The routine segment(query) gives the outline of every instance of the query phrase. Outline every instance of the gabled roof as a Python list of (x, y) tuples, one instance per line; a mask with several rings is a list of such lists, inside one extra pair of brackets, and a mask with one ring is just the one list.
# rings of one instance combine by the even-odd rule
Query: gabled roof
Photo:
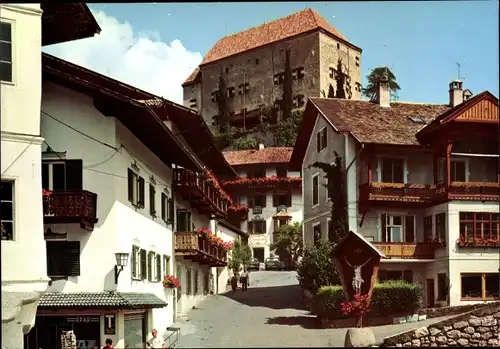
[[(348, 39), (315, 11), (309, 8), (298, 12), (246, 30), (221, 38), (208, 52), (205, 56), (200, 66), (231, 56), (276, 42), (291, 38), (296, 36), (317, 30), (333, 37), (354, 49), (361, 52), (360, 48), (348, 42)], [(196, 78), (194, 71), (186, 80), (183, 84), (188, 84)]]
[(243, 165), (268, 164), (273, 164), (288, 163), (290, 159), (293, 149), (292, 147), (267, 147), (269, 148), (258, 149), (240, 150), (234, 151), (230, 151), (222, 152), (224, 156), (230, 165), (234, 166)]
[(303, 116), (303, 120), (290, 161), (290, 170), (300, 170), (315, 123), (318, 116), (323, 117), (334, 127), (337, 132), (346, 132), (350, 134), (360, 143), (367, 143), (410, 146), (420, 145), (415, 135), (421, 128), (438, 116), (450, 109), (448, 105), (425, 104), (398, 102), (393, 102), (390, 107), (382, 107), (375, 102), (356, 100), (320, 98), (309, 98)]
[(182, 85), (183, 87), (189, 85), (189, 84), (193, 84), (201, 81), (201, 71), (199, 67), (196, 67), (195, 69), (188, 77), (184, 82)]
[[(463, 113), (484, 101), (488, 101), (492, 103), (492, 105), (496, 106), (496, 110), (479, 110), (483, 115), (479, 116), (471, 115), (473, 119), (476, 119), (477, 121), (497, 123), (499, 122), (498, 117), (498, 106), (499, 102), (498, 98), (488, 91), (483, 91), (460, 104), (446, 111), (420, 130), (416, 135), (419, 138), (458, 118), (461, 118)], [(488, 109), (489, 105), (487, 103), (482, 106), (484, 109)]]
[(42, 18), (42, 46), (50, 45), (92, 37), (96, 34), (100, 33), (101, 29), (87, 5), (83, 2), (71, 3), (45, 2), (40, 5), (43, 11)]
[(358, 232), (349, 231), (348, 233), (344, 235), (344, 236), (338, 244), (332, 249), (331, 254), (332, 256), (339, 249), (341, 249), (344, 244), (344, 243), (349, 237), (354, 236), (358, 239), (362, 241), (372, 250), (382, 258), (388, 258), (379, 250), (361, 234), (357, 233)]

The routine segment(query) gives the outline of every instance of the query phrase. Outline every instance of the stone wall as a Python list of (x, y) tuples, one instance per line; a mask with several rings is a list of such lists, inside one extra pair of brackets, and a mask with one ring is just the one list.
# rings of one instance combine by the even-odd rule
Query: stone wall
[(381, 347), (425, 347), (462, 346), (466, 347), (475, 346), (493, 346), (498, 347), (500, 344), (500, 302), (495, 302), (489, 306), (479, 309), (424, 327), (423, 327), (391, 337), (385, 339)]

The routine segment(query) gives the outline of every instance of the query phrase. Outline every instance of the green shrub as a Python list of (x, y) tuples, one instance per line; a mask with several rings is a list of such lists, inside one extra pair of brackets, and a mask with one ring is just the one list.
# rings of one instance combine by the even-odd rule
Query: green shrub
[(333, 261), (330, 257), (332, 246), (329, 242), (319, 241), (316, 245), (310, 245), (305, 247), (302, 260), (297, 269), (298, 278), (299, 282), (302, 287), (311, 290), (314, 294), (321, 286), (336, 285), (340, 285), (340, 280)]
[[(420, 308), (423, 292), (421, 285), (409, 283), (401, 281), (387, 281), (389, 282), (376, 283), (372, 294), (370, 311), (368, 312), (368, 316), (376, 316), (391, 315), (396, 313), (407, 314), (413, 314)], [(313, 312), (319, 316), (329, 318), (339, 318), (344, 317), (340, 308), (340, 304), (345, 298), (342, 286), (323, 286), (317, 292), (312, 307)]]
[(257, 149), (259, 145), (259, 141), (254, 138), (249, 138), (243, 137), (235, 140), (232, 144), (233, 148), (237, 150)]

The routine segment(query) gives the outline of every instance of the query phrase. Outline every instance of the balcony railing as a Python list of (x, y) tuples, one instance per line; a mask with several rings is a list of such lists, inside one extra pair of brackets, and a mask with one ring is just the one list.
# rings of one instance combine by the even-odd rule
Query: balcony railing
[(500, 199), (498, 183), (482, 182), (452, 182), (450, 187), (443, 183), (437, 185), (390, 183), (374, 182), (360, 185), (359, 189), (360, 199), (361, 202), (384, 202), (403, 203), (432, 204), (448, 200), (464, 200), (495, 201)]
[(211, 267), (221, 267), (227, 265), (227, 251), (221, 247), (212, 243), (205, 237), (195, 232), (175, 232), (175, 254), (190, 259), (194, 262), (207, 265)]
[(78, 191), (54, 191), (47, 195), (43, 195), (43, 203), (44, 223), (50, 224), (65, 223), (80, 223), (83, 229), (92, 230), (94, 225), (97, 221), (96, 213), (97, 211), (97, 194), (83, 190)]
[(386, 242), (373, 242), (374, 246), (376, 247), (389, 258), (406, 259), (434, 259), (434, 253), (436, 245), (432, 243), (423, 242), (409, 243), (398, 243), (394, 242), (390, 243)]
[(202, 213), (213, 214), (218, 217), (226, 217), (229, 202), (222, 194), (219, 189), (215, 187), (211, 181), (205, 179), (203, 175), (184, 169), (174, 169), (174, 184), (178, 193), (190, 202), (194, 206), (198, 208)]

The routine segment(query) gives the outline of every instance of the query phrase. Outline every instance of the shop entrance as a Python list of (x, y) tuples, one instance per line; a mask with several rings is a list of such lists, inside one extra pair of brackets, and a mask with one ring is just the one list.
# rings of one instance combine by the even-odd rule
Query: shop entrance
[(63, 331), (73, 331), (75, 335), (77, 343), (77, 349), (91, 349), (96, 345), (99, 347), (101, 343), (100, 338), (100, 316), (96, 315), (88, 316), (37, 316), (33, 329), (25, 336), (24, 349), (61, 349), (61, 335)]
[(146, 341), (147, 336), (147, 332), (146, 313), (142, 313), (125, 314), (124, 321), (124, 330), (125, 334), (124, 343), (126, 349), (130, 349), (135, 348), (140, 349), (144, 348)]

